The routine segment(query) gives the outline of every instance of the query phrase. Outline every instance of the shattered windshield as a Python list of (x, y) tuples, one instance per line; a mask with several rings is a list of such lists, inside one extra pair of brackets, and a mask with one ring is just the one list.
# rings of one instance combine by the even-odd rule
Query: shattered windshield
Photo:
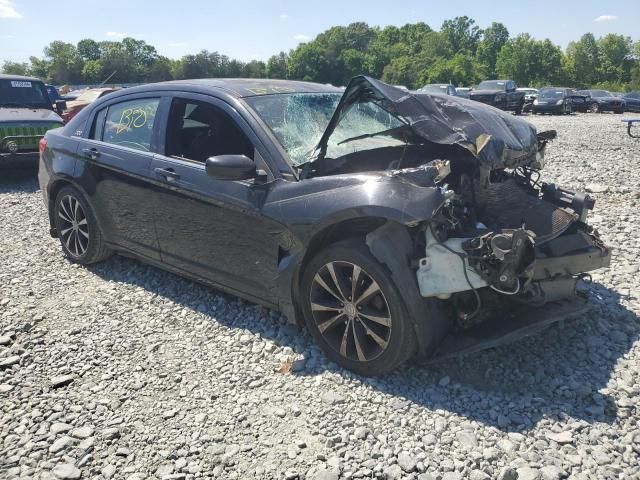
[(318, 143), (328, 124), (334, 112), (341, 97), (340, 93), (298, 93), (258, 96), (245, 98), (246, 101), (269, 127), (281, 145), (286, 150), (295, 166), (305, 163)]
[(335, 158), (359, 151), (391, 146), (403, 145), (406, 143), (396, 137), (398, 131), (407, 125), (402, 121), (385, 110), (375, 102), (370, 101), (365, 103), (357, 103), (351, 106), (340, 120), (328, 141), (326, 156), (330, 158)]
[[(244, 99), (270, 128), (279, 142), (289, 155), (294, 166), (298, 166), (309, 161), (312, 154), (319, 142), (341, 98), (339, 93), (298, 93), (257, 96)], [(394, 138), (396, 128), (403, 127), (404, 123), (373, 102), (352, 105), (341, 119), (329, 139), (326, 156), (335, 158), (358, 151), (386, 146), (401, 145), (405, 143)]]
[(50, 100), (43, 83), (27, 80), (18, 80), (2, 79), (0, 82), (0, 107), (35, 108), (51, 108)]

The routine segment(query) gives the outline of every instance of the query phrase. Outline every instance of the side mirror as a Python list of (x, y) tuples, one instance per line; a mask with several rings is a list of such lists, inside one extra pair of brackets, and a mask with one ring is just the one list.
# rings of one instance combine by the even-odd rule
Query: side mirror
[(67, 105), (65, 100), (56, 100), (55, 104), (55, 108), (58, 114), (61, 114), (67, 109)]
[(256, 177), (256, 165), (254, 161), (244, 155), (233, 154), (229, 155), (220, 155), (211, 157), (206, 160), (205, 167), (208, 176), (220, 180), (246, 180)]

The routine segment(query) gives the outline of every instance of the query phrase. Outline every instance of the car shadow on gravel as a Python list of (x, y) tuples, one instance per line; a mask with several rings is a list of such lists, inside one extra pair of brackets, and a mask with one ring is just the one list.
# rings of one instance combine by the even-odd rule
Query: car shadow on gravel
[(640, 336), (640, 320), (636, 314), (621, 305), (619, 293), (596, 283), (589, 285), (591, 310), (578, 318), (568, 320), (549, 326), (545, 331), (518, 341), (478, 353), (442, 361), (423, 367), (415, 366), (379, 379), (361, 378), (363, 382), (397, 398), (397, 408), (405, 408), (413, 403), (432, 410), (445, 410), (506, 432), (525, 432), (533, 428), (540, 419), (547, 417), (555, 420), (570, 417), (575, 421), (591, 424), (596, 422), (613, 423), (619, 418), (632, 415), (636, 404), (625, 396), (624, 389), (633, 387), (635, 381), (630, 371), (623, 368), (615, 371), (619, 361), (626, 356)]
[(0, 167), (0, 194), (7, 193), (15, 193), (19, 192), (28, 193), (33, 193), (39, 190), (37, 178), (37, 167), (28, 167), (12, 168)]
[[(558, 419), (569, 416), (578, 421), (613, 423), (620, 415), (629, 415), (632, 404), (622, 406), (607, 388), (610, 382), (621, 382), (633, 386), (633, 378), (612, 378), (616, 365), (630, 350), (640, 335), (640, 321), (636, 315), (621, 305), (618, 293), (597, 283), (589, 285), (592, 310), (578, 318), (557, 323), (538, 334), (509, 344), (478, 353), (424, 366), (409, 365), (383, 377), (360, 377), (325, 360), (309, 335), (294, 326), (277, 323), (280, 315), (258, 306), (136, 261), (117, 256), (88, 269), (105, 280), (136, 285), (194, 312), (198, 312), (227, 327), (246, 329), (278, 344), (311, 354), (305, 365), (291, 375), (316, 376), (328, 370), (345, 378), (351, 378), (387, 396), (388, 406), (399, 411), (417, 406), (431, 410), (444, 410), (507, 432), (522, 432), (532, 429), (543, 416)], [(611, 390), (623, 391), (621, 387), (611, 384)], [(247, 309), (256, 309), (248, 316)]]

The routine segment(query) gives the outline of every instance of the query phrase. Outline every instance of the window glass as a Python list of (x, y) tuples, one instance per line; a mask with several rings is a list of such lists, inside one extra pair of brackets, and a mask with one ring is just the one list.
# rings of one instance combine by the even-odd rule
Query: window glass
[(109, 143), (144, 151), (150, 151), (153, 128), (157, 110), (159, 103), (159, 99), (139, 99), (111, 105), (108, 109), (106, 121), (104, 128), (103, 141)]
[(104, 128), (106, 114), (108, 113), (106, 108), (99, 111), (95, 117), (91, 132), (90, 138), (97, 140), (102, 140)]
[(343, 116), (330, 137), (328, 142), (326, 156), (330, 158), (335, 158), (358, 151), (394, 146), (405, 145), (404, 141), (398, 138), (393, 130), (402, 128), (407, 125), (374, 102), (355, 103)]
[(173, 102), (167, 130), (166, 155), (204, 163), (207, 158), (218, 155), (231, 154), (238, 154), (253, 158), (255, 148), (233, 119), (220, 109), (208, 103), (176, 98)]

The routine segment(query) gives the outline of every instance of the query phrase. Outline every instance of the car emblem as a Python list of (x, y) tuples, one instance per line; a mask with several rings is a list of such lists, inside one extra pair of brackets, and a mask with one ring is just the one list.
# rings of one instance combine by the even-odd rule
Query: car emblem
[(9, 141), (8, 143), (7, 141), (7, 147), (10, 153), (16, 153), (18, 150), (18, 146), (17, 142), (13, 141)]

